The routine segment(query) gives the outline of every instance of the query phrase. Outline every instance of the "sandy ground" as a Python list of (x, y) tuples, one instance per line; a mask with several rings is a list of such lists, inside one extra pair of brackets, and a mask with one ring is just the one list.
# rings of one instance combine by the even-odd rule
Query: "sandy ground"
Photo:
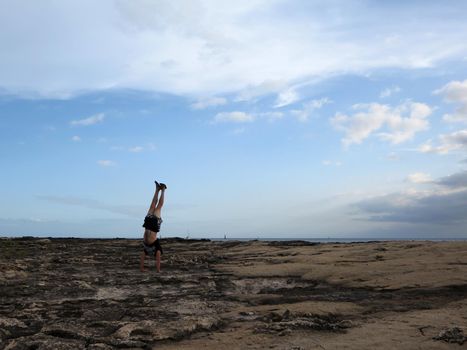
[(162, 273), (156, 273), (153, 260), (145, 262), (150, 271), (139, 273), (140, 240), (40, 239), (0, 239), (0, 349), (272, 349), (467, 349), (467, 242), (407, 242), (403, 241), (339, 244), (312, 244), (305, 242), (245, 242), (229, 241), (221, 242), (169, 239), (163, 241)]

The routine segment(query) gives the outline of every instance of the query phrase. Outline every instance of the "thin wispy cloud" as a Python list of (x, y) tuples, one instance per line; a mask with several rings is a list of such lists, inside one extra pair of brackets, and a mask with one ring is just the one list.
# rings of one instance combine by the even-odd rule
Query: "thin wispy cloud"
[(154, 143), (150, 142), (145, 145), (145, 149), (149, 151), (155, 151), (157, 150), (157, 146)]
[(291, 114), (296, 117), (298, 121), (303, 122), (304, 122), (308, 121), (311, 116), (312, 116), (314, 111), (318, 109), (321, 109), (324, 105), (332, 103), (332, 102), (329, 98), (325, 97), (324, 98), (312, 100), (303, 104), (301, 109), (295, 109), (291, 111)]
[(70, 123), (71, 126), (89, 126), (104, 122), (105, 117), (104, 113), (99, 113), (83, 119), (76, 120), (72, 120)]
[(271, 112), (264, 112), (256, 114), (258, 118), (263, 118), (271, 122), (273, 122), (284, 118), (284, 113), (282, 112), (275, 111)]
[(144, 147), (140, 146), (133, 146), (135, 147), (131, 147), (127, 150), (129, 150), (129, 152), (135, 153), (139, 153), (143, 151), (144, 149)]
[(398, 154), (394, 152), (390, 152), (386, 157), (386, 159), (393, 161), (397, 161), (401, 159), (400, 158)]
[(237, 135), (243, 134), (244, 133), (246, 129), (243, 127), (239, 127), (241, 128), (235, 128), (232, 132), (232, 134)]
[(255, 120), (255, 117), (251, 114), (239, 111), (236, 111), (232, 112), (223, 112), (216, 114), (212, 121), (212, 123), (216, 124), (217, 123), (229, 123), (227, 122), (236, 123), (247, 123), (251, 122)]
[(143, 152), (154, 151), (157, 149), (156, 145), (150, 142), (143, 145), (138, 145), (127, 147), (129, 146), (111, 146), (110, 149), (112, 151), (123, 151), (133, 153), (139, 153)]
[(296, 90), (289, 88), (279, 94), (274, 105), (274, 108), (278, 108), (287, 106), (296, 102), (301, 99), (300, 98), (300, 97)]
[(325, 166), (331, 166), (340, 167), (342, 164), (342, 162), (338, 161), (327, 160), (323, 160), (322, 163)]
[(237, 92), (237, 95), (234, 99), (235, 102), (253, 102), (265, 95), (276, 94), (281, 93), (279, 92), (287, 88), (288, 85), (286, 81), (282, 80), (272, 79), (269, 77), (261, 82), (256, 84), (248, 83), (245, 87), (239, 88)]
[(224, 105), (227, 103), (227, 99), (222, 97), (209, 97), (211, 98), (206, 98), (199, 100), (191, 105), (191, 108), (196, 110), (200, 110), (205, 109), (211, 107), (216, 107)]
[(71, 138), (71, 139), (73, 142), (77, 142), (81, 141), (81, 138), (78, 136), (76, 135)]
[(384, 89), (380, 94), (380, 98), (387, 98), (401, 91), (400, 87), (396, 86), (395, 86)]
[(104, 167), (112, 167), (116, 166), (116, 162), (115, 162), (111, 160), (98, 160), (97, 163), (99, 166)]

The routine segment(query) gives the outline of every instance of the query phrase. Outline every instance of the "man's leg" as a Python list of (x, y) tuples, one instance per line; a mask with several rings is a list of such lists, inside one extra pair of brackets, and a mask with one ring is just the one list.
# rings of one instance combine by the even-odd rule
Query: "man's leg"
[(148, 215), (154, 215), (154, 213), (158, 205), (159, 205), (158, 200), (159, 193), (161, 189), (160, 188), (158, 184), (156, 184), (156, 190), (151, 203), (150, 207), (148, 211)]
[(161, 253), (159, 250), (157, 250), (155, 256), (155, 263), (157, 272), (160, 272)]
[(154, 210), (154, 215), (155, 215), (160, 218), (162, 217), (161, 214), (161, 210), (164, 204), (164, 199), (165, 189), (163, 185), (160, 189), (160, 197)]

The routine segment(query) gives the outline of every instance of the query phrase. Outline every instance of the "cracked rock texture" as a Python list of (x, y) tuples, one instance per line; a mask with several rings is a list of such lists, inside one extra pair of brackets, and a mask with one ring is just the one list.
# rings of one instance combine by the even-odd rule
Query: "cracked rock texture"
[(19, 239), (0, 239), (0, 349), (286, 349), (458, 349), (466, 347), (467, 319), (467, 242), (405, 242), (401, 241), (335, 244), (316, 244), (298, 241), (283, 242), (186, 240), (173, 238), (163, 240), (162, 273), (155, 273), (153, 258), (146, 261), (147, 272), (139, 272), (140, 240), (54, 239), (23, 238)]

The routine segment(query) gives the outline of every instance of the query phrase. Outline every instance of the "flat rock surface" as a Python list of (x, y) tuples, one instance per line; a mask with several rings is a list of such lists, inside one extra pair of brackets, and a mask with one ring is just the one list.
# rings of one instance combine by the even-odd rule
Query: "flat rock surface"
[(153, 258), (146, 261), (147, 272), (139, 272), (140, 240), (54, 239), (0, 239), (0, 349), (296, 349), (467, 349), (467, 242), (416, 242), (398, 241), (338, 244), (312, 244), (305, 242), (223, 241), (163, 239), (162, 273), (155, 272)]

